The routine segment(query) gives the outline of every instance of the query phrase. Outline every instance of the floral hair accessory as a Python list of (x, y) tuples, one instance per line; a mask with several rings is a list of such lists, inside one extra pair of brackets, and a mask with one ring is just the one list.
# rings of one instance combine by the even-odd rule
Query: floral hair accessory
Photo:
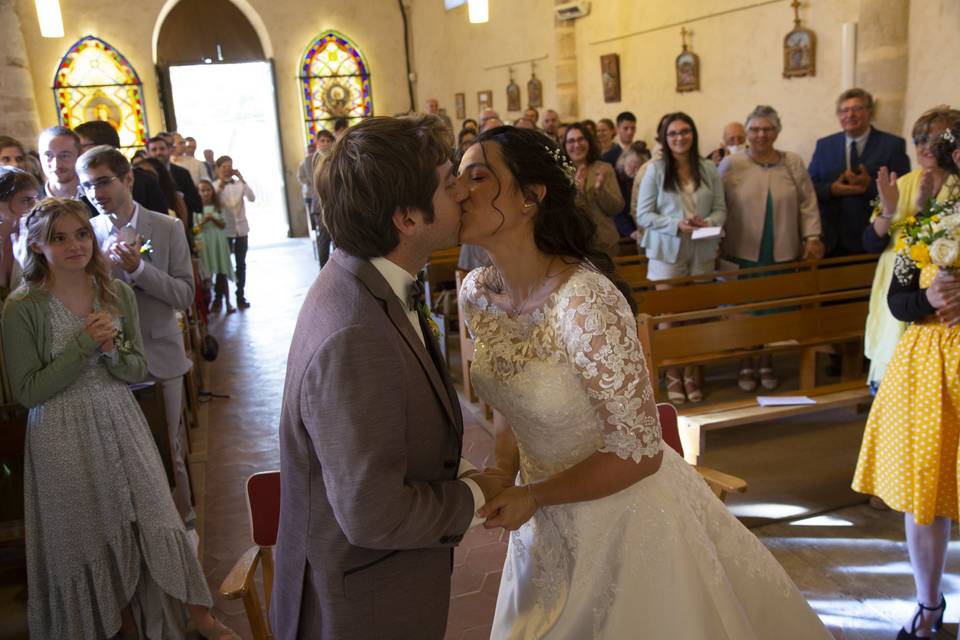
[(940, 136), (941, 139), (950, 143), (956, 143), (956, 138), (952, 131), (948, 128), (943, 131), (943, 132)]
[(553, 161), (556, 163), (566, 176), (571, 185), (575, 185), (576, 168), (566, 155), (558, 148), (552, 148), (548, 145), (544, 145), (544, 148)]

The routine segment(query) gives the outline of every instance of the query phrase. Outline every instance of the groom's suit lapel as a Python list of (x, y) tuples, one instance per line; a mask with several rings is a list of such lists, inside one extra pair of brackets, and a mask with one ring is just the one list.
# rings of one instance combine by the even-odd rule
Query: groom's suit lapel
[[(457, 396), (446, 376), (421, 342), (409, 321), (398, 299), (384, 278), (368, 261), (338, 251), (330, 258), (356, 276), (375, 298), (379, 300), (387, 315), (408, 346), (412, 350), (430, 381), (438, 398), (447, 414), (451, 425), (459, 437), (462, 432), (462, 418), (458, 406), (454, 410), (453, 401)], [(431, 332), (427, 328), (424, 332), (425, 341), (433, 340)]]

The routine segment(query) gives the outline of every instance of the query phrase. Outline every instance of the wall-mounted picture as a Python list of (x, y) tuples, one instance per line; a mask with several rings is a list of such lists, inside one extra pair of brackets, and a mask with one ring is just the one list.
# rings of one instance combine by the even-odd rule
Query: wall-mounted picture
[(460, 121), (464, 120), (466, 117), (465, 93), (455, 93), (455, 103), (456, 119)]
[(527, 84), (528, 94), (528, 106), (538, 108), (542, 106), (542, 84), (533, 71), (531, 77)]
[(816, 48), (816, 37), (813, 31), (803, 28), (796, 28), (785, 36), (783, 50), (784, 48), (783, 77), (787, 78), (809, 76), (815, 76)]
[(621, 102), (620, 67), (618, 54), (607, 54), (600, 57), (602, 86), (603, 90), (604, 102), (608, 103)]
[(487, 108), (493, 108), (493, 94), (492, 90), (482, 90), (477, 92), (478, 106), (478, 111), (481, 112)]
[(521, 110), (521, 92), (520, 87), (511, 77), (510, 81), (506, 88), (507, 102), (507, 112), (517, 112)]
[(700, 89), (699, 80), (699, 59), (697, 55), (686, 50), (676, 58), (676, 92), (684, 92), (697, 91)]

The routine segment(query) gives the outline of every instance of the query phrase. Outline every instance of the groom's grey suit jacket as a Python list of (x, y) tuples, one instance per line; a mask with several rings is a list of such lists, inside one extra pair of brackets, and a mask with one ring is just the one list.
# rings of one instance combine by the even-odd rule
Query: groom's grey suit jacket
[[(145, 266), (142, 272), (133, 282), (124, 277), (134, 290), (139, 312), (141, 332), (150, 375), (158, 379), (169, 379), (183, 375), (193, 366), (185, 351), (182, 331), (176, 316), (176, 311), (188, 309), (194, 300), (195, 290), (191, 255), (181, 223), (177, 218), (149, 210), (135, 203), (139, 209), (136, 222), (136, 232), (151, 243), (152, 252), (141, 256)], [(99, 215), (90, 219), (99, 245), (103, 247), (113, 228), (113, 223), (108, 215)]]
[(449, 602), (452, 551), (471, 522), (474, 505), (470, 489), (456, 478), (462, 445), (462, 419), (456, 393), (445, 371), (435, 365), (438, 349), (422, 345), (394, 292), (370, 262), (337, 251), (321, 272), (302, 305), (288, 358), (280, 431), (282, 497), (271, 615), (273, 630), (278, 639), (313, 638), (354, 640), (379, 639), (442, 639)]

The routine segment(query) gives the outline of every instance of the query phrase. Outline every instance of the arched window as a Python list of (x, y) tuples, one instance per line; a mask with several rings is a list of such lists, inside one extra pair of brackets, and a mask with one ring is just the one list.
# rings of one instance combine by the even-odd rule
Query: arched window
[(318, 132), (324, 129), (332, 130), (334, 119), (346, 117), (351, 125), (373, 114), (373, 108), (369, 68), (363, 55), (346, 36), (334, 31), (327, 31), (316, 38), (307, 48), (302, 59), (300, 76), (307, 142), (313, 143)]
[(59, 120), (62, 125), (72, 128), (86, 121), (97, 120), (107, 121), (118, 131), (121, 147), (128, 155), (145, 146), (148, 135), (146, 123), (142, 83), (137, 73), (122, 54), (109, 44), (95, 36), (86, 36), (75, 43), (63, 57), (56, 71), (53, 88), (59, 112)]

